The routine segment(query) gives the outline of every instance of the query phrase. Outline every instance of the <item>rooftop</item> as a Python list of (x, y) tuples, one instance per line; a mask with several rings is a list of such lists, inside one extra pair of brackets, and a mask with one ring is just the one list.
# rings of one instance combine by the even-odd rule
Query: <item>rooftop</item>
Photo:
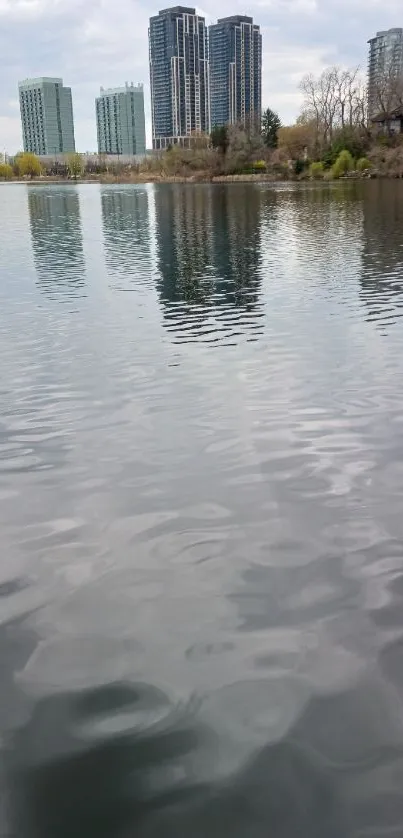
[(37, 86), (46, 83), (59, 84), (63, 85), (63, 79), (56, 77), (38, 77), (36, 78), (28, 78), (18, 82), (18, 86), (20, 87)]
[(371, 122), (376, 123), (381, 123), (386, 122), (390, 120), (397, 119), (403, 119), (403, 106), (399, 104), (399, 106), (395, 108), (388, 113), (382, 112), (372, 117), (371, 118)]
[(403, 28), (391, 28), (387, 30), (381, 30), (377, 32), (375, 36), (374, 36), (368, 40), (368, 44), (378, 39), (379, 38), (394, 34), (397, 35), (403, 36)]
[(249, 16), (243, 15), (234, 15), (227, 17), (219, 19), (218, 18), (218, 23), (228, 23), (226, 22), (243, 23), (241, 22), (252, 24), (253, 22), (253, 18)]
[(189, 7), (179, 6), (175, 6), (164, 9), (159, 12), (159, 15), (165, 15), (170, 13), (175, 14), (188, 14), (195, 15), (196, 13), (195, 8)]
[(143, 92), (143, 84), (139, 82), (136, 86), (132, 81), (131, 83), (125, 82), (124, 86), (112, 88), (106, 88), (100, 87), (100, 96), (106, 96), (129, 92)]

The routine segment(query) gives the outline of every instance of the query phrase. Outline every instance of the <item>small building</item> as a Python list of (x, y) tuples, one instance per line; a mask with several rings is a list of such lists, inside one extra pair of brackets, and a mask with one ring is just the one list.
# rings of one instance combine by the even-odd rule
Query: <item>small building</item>
[(144, 156), (146, 147), (144, 100), (143, 84), (134, 85), (126, 83), (124, 87), (105, 89), (101, 87), (100, 95), (96, 100), (96, 113), (98, 148), (99, 154), (108, 154), (124, 156)]
[(388, 135), (403, 133), (403, 106), (400, 105), (388, 113), (382, 112), (371, 118), (372, 123), (379, 131)]

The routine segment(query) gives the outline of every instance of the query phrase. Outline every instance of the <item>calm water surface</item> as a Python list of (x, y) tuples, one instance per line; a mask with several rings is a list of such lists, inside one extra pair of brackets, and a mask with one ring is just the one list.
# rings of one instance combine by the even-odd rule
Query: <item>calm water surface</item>
[(0, 674), (1, 784), (0, 835), (5, 838), (389, 838), (403, 833), (403, 183), (371, 183), (317, 186), (0, 186)]

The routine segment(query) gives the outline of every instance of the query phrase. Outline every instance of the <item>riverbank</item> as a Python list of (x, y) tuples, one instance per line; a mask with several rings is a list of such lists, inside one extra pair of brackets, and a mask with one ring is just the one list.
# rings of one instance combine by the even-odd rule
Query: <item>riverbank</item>
[[(212, 175), (205, 172), (199, 172), (189, 176), (177, 175), (160, 175), (130, 172), (119, 174), (96, 175), (91, 177), (72, 179), (56, 176), (43, 176), (26, 179), (17, 178), (5, 181), (0, 180), (0, 184), (24, 185), (28, 186), (45, 185), (64, 185), (68, 186), (77, 185), (104, 184), (140, 185), (155, 184), (222, 184), (237, 183), (271, 183), (292, 182), (296, 183), (309, 182), (319, 183), (321, 179), (311, 177), (307, 174), (297, 175), (291, 171), (287, 173), (275, 173), (271, 172), (250, 174)], [(371, 171), (362, 173), (351, 172), (337, 179), (340, 180), (366, 180), (370, 179), (393, 180), (403, 178), (403, 173)], [(325, 178), (326, 182), (330, 180)]]
[[(66, 186), (99, 184), (104, 185), (111, 185), (115, 184), (128, 185), (167, 184), (219, 184), (242, 183), (280, 183), (284, 182), (301, 183), (320, 183), (322, 179), (304, 176), (297, 176), (291, 172), (286, 176), (282, 174), (243, 174), (212, 176), (202, 173), (189, 176), (143, 176), (136, 174), (97, 176), (90, 178), (67, 179), (62, 177), (39, 177), (25, 180), (15, 179), (4, 181), (0, 180), (0, 184), (33, 186), (42, 185), (53, 185)], [(403, 173), (381, 173), (373, 171), (362, 174), (353, 172), (337, 179), (342, 181), (382, 180), (390, 180), (403, 179)], [(327, 183), (331, 179), (324, 179)]]
[(186, 149), (175, 147), (160, 154), (150, 156), (141, 163), (125, 164), (118, 160), (105, 162), (101, 159), (85, 163), (78, 154), (74, 159), (76, 169), (59, 161), (42, 163), (38, 159), (31, 161), (32, 166), (22, 173), (21, 158), (15, 160), (13, 165), (2, 165), (6, 182), (35, 184), (40, 183), (126, 184), (171, 183), (272, 183), (284, 181), (333, 180), (345, 177), (354, 179), (377, 178), (403, 178), (403, 143), (396, 138), (385, 146), (385, 137), (376, 142), (352, 153), (346, 147), (338, 152), (339, 145), (322, 150), (322, 155), (312, 150), (308, 160), (307, 150), (283, 147), (272, 149), (254, 149), (251, 139), (248, 146), (230, 147), (226, 152), (212, 147), (192, 148)]

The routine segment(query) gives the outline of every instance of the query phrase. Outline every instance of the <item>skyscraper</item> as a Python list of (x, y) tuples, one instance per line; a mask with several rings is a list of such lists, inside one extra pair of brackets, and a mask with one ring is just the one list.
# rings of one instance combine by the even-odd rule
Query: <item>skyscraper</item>
[(40, 155), (75, 152), (75, 147), (73, 114), (71, 88), (63, 86), (63, 80), (59, 78), (40, 77), (19, 82), (19, 94), (24, 151), (31, 152)]
[(389, 93), (385, 89), (385, 85), (390, 85), (390, 108), (396, 106), (397, 102), (393, 101), (393, 84), (400, 76), (403, 84), (403, 28), (390, 28), (392, 29), (377, 32), (375, 37), (369, 40), (368, 89), (368, 103), (370, 116), (378, 113), (381, 109), (379, 102), (380, 97), (384, 98), (383, 108), (387, 102)]
[(150, 19), (149, 38), (150, 72), (152, 116), (153, 149), (162, 149), (173, 144), (187, 144), (191, 136), (198, 132), (210, 132), (209, 95), (208, 46), (207, 32), (204, 18), (197, 15), (194, 8), (178, 6), (161, 11)]
[(96, 112), (98, 147), (98, 153), (129, 155), (144, 155), (146, 150), (144, 102), (143, 84), (134, 85), (127, 84), (123, 87), (104, 90), (101, 86), (99, 97), (95, 100)]
[(259, 26), (254, 24), (251, 17), (237, 15), (221, 19), (209, 28), (210, 89), (211, 101), (211, 123), (212, 127), (226, 124), (256, 122), (260, 125), (261, 115), (262, 55), (262, 40)]

